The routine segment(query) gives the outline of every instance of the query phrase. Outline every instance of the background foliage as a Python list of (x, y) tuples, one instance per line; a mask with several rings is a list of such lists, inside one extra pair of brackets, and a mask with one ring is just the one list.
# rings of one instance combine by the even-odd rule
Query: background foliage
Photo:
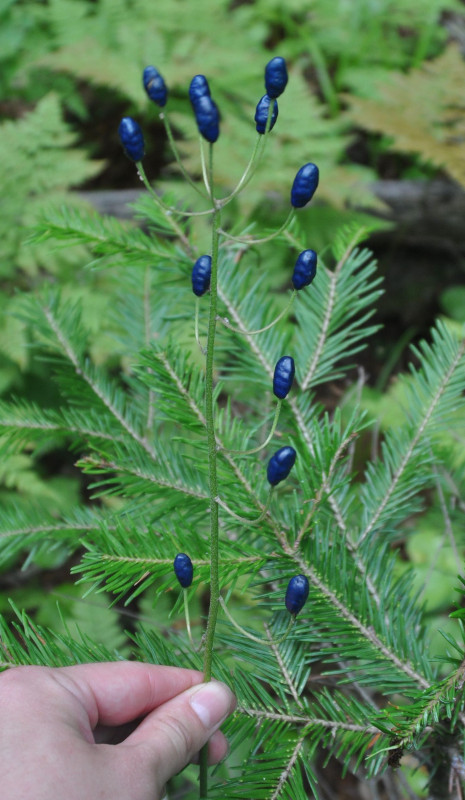
[[(464, 184), (463, 4), (444, 1), (365, 0), (359, 3), (256, 0), (252, 3), (162, 0), (155, 10), (148, 0), (54, 0), (44, 3), (4, 0), (0, 5), (0, 168), (3, 190), (0, 226), (0, 363), (1, 427), (0, 504), (2, 539), (2, 612), (7, 622), (15, 617), (7, 598), (32, 615), (35, 624), (52, 628), (67, 658), (94, 658), (94, 640), (102, 652), (128, 654), (134, 646), (123, 631), (128, 629), (147, 658), (165, 652), (157, 634), (142, 628), (146, 618), (153, 629), (153, 581), (158, 592), (157, 613), (172, 611), (165, 554), (155, 569), (150, 512), (141, 528), (130, 521), (133, 514), (145, 516), (153, 477), (142, 442), (127, 444), (128, 430), (120, 424), (115, 442), (115, 419), (128, 413), (131, 430), (148, 400), (167, 380), (166, 365), (138, 353), (151, 343), (146, 331), (156, 330), (159, 343), (168, 334), (197, 359), (191, 336), (191, 309), (183, 293), (190, 260), (166, 238), (167, 225), (142, 199), (136, 211), (161, 238), (150, 238), (133, 226), (97, 216), (73, 189), (136, 187), (137, 181), (117, 142), (116, 127), (123, 113), (137, 116), (147, 133), (150, 175), (162, 189), (188, 205), (195, 202), (173, 163), (161, 126), (140, 89), (140, 71), (149, 62), (161, 68), (172, 91), (169, 111), (187, 166), (198, 174), (195, 128), (187, 98), (187, 86), (194, 72), (208, 73), (223, 119), (217, 159), (217, 181), (224, 193), (234, 185), (249, 154), (253, 109), (263, 90), (262, 67), (273, 53), (285, 56), (290, 66), (290, 80), (262, 169), (246, 193), (228, 211), (228, 226), (272, 225), (281, 221), (295, 167), (310, 159), (319, 164), (322, 177), (318, 204), (302, 214), (291, 236), (253, 256), (266, 284), (252, 290), (254, 271), (227, 288), (232, 297), (266, 288), (271, 301), (261, 309), (265, 318), (282, 307), (283, 263), (289, 262), (290, 245), (313, 246), (335, 265), (329, 250), (341, 225), (364, 225), (389, 237), (388, 251), (398, 232), (385, 233), (384, 208), (372, 188), (376, 178), (438, 177)], [(463, 285), (463, 250), (448, 291), (440, 284), (440, 297), (408, 331), (385, 315), (382, 337), (375, 329), (380, 317), (368, 324), (374, 341), (361, 355), (357, 326), (351, 342), (343, 326), (332, 331), (335, 355), (346, 345), (342, 367), (329, 348), (315, 373), (300, 380), (312, 393), (313, 415), (341, 404), (341, 419), (318, 416), (321, 470), (329, 468), (342, 432), (348, 430), (348, 453), (367, 494), (377, 489), (377, 456), (394, 462), (403, 436), (415, 441), (415, 415), (405, 417), (420, 380), (414, 375), (400, 379), (393, 374), (406, 364), (405, 345), (426, 334), (436, 312), (447, 315), (447, 328), (439, 328), (446, 349), (464, 316), (458, 293)], [(438, 662), (437, 681), (444, 677), (450, 644), (437, 630), (456, 636), (458, 623), (447, 618), (454, 607), (455, 576), (463, 571), (463, 411), (457, 408), (418, 451), (410, 469), (428, 464), (427, 477), (420, 470), (414, 494), (401, 497), (390, 535), (392, 581), (411, 580), (426, 613), (421, 619)], [(264, 392), (268, 383), (257, 375), (256, 354), (229, 342), (219, 354), (225, 381), (222, 389), (236, 410), (249, 405), (251, 431), (271, 411), (243, 389), (253, 367), (253, 391)], [(311, 333), (298, 355), (310, 367), (319, 338), (305, 315), (318, 315), (331, 287), (331, 275), (322, 272), (309, 306), (299, 305), (296, 321)], [(308, 793), (317, 774), (323, 798), (345, 748), (338, 739), (331, 768), (322, 772), (310, 738), (305, 764), (312, 764), (304, 780), (293, 774), (289, 796)], [(143, 573), (138, 569), (100, 574), (100, 552), (106, 548), (117, 560), (135, 549), (150, 560), (150, 575), (137, 584), (137, 606), (123, 607)], [(340, 297), (360, 295), (361, 307), (341, 308), (339, 320), (356, 326), (366, 298), (375, 301), (379, 285), (367, 290), (348, 272)], [(106, 445), (110, 438), (135, 465), (136, 475), (117, 471), (119, 451), (111, 454), (119, 488), (88, 489), (108, 472)], [(72, 364), (44, 318), (44, 307), (62, 323), (86, 378), (77, 385)], [(240, 622), (242, 606), (257, 599), (250, 570), (236, 574), (238, 590), (230, 597)], [(147, 317), (146, 299), (153, 279), (148, 276), (155, 259), (165, 278), (174, 258), (177, 266)], [(187, 418), (170, 396), (162, 407), (164, 431), (182, 421), (192, 431), (199, 421)], [(187, 459), (167, 480), (201, 487), (205, 479)], [(423, 796), (421, 762), (406, 759), (402, 768), (417, 796)], [(136, 360), (148, 382), (130, 414), (127, 399), (134, 391)], [(70, 582), (70, 569), (81, 560), (83, 538), (85, 587)], [(193, 245), (203, 249), (210, 233), (201, 217), (193, 233)], [(289, 736), (289, 753), (298, 745), (277, 723), (261, 746), (271, 748), (274, 736)], [(370, 427), (352, 421), (356, 400), (376, 424)], [(188, 544), (201, 561), (202, 546), (192, 525), (188, 528)], [(34, 627), (26, 623), (33, 661), (40, 656)], [(335, 713), (334, 699), (318, 698), (319, 714)], [(310, 668), (303, 657), (295, 685), (303, 688)], [(157, 515), (173, 514), (174, 499), (161, 498)], [(204, 610), (205, 598), (200, 588), (192, 599), (199, 619)], [(277, 346), (272, 336), (261, 355), (270, 365)], [(82, 600), (83, 591), (96, 583), (116, 597), (92, 593)], [(125, 528), (114, 536), (115, 514), (125, 508)], [(292, 638), (284, 658), (291, 664), (300, 645)], [(254, 304), (244, 305), (242, 320), (253, 325)], [(336, 487), (346, 502), (346, 477), (343, 469)], [(75, 390), (96, 412), (74, 405)], [(277, 605), (271, 594), (257, 624)], [(243, 663), (253, 658), (254, 651), (241, 641)], [(374, 798), (382, 785), (364, 776)], [(51, 363), (61, 374), (59, 386), (50, 380)], [(345, 783), (334, 777), (333, 793), (345, 791)], [(231, 424), (227, 406), (222, 421), (226, 435)], [(367, 721), (358, 709), (350, 708), (346, 715)], [(427, 357), (418, 350), (413, 356), (416, 367)], [(294, 332), (293, 324), (283, 332), (287, 344)], [(41, 235), (29, 236), (43, 217)], [(225, 626), (224, 641), (234, 641), (234, 634)], [(361, 479), (371, 455), (375, 466)], [(195, 516), (195, 497), (185, 506)], [(349, 367), (357, 360), (365, 376)], [(200, 563), (199, 581), (208, 575)], [(268, 766), (279, 775), (282, 764)], [(231, 543), (231, 564), (238, 556)], [(130, 530), (129, 545), (119, 551)], [(4, 630), (13, 656), (14, 643)], [(107, 608), (117, 598), (117, 611)]]

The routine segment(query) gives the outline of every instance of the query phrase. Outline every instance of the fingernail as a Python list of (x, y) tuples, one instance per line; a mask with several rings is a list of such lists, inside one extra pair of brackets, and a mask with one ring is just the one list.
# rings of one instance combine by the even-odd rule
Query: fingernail
[(190, 698), (190, 703), (192, 708), (201, 721), (205, 728), (212, 730), (219, 726), (234, 708), (235, 701), (234, 696), (228, 687), (224, 684), (216, 681), (213, 681), (202, 685), (195, 689)]

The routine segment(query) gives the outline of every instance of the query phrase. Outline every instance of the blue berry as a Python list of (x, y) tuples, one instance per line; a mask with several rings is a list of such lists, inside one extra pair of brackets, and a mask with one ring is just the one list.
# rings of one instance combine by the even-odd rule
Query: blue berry
[(208, 142), (212, 143), (216, 142), (219, 136), (219, 112), (215, 103), (209, 95), (203, 95), (196, 99), (192, 104), (198, 128), (200, 133)]
[(190, 100), (193, 105), (200, 98), (205, 96), (210, 97), (210, 91), (207, 79), (204, 75), (200, 74), (193, 77), (190, 84), (189, 91), (189, 96)]
[(285, 597), (285, 605), (290, 614), (296, 615), (301, 611), (308, 597), (309, 591), (309, 582), (305, 575), (300, 574), (291, 578), (288, 584)]
[(175, 557), (173, 565), (175, 574), (182, 588), (187, 588), (191, 585), (193, 578), (193, 567), (192, 562), (188, 555), (179, 552)]
[(284, 399), (291, 389), (295, 373), (295, 366), (294, 359), (289, 356), (283, 356), (278, 361), (275, 367), (273, 381), (273, 392), (278, 399)]
[(163, 78), (156, 68), (153, 66), (148, 66), (144, 69), (143, 76), (143, 82), (144, 88), (149, 98), (161, 107), (165, 106), (167, 99), (168, 92)]
[(137, 122), (132, 117), (123, 117), (118, 128), (118, 132), (121, 143), (127, 156), (132, 160), (136, 162), (140, 161), (144, 155), (144, 140), (141, 128)]
[(211, 257), (208, 255), (200, 256), (195, 263), (192, 270), (192, 286), (194, 294), (199, 297), (203, 295), (209, 288), (211, 276)]
[[(264, 95), (257, 104), (255, 114), (256, 129), (259, 134), (263, 134), (265, 133), (271, 99), (268, 95)], [(278, 117), (278, 105), (275, 100), (269, 128), (269, 131), (271, 131)]]
[(275, 57), (269, 61), (265, 68), (265, 85), (267, 93), (270, 98), (275, 98), (282, 94), (288, 82), (288, 77), (285, 59), (279, 57)]
[(318, 186), (319, 180), (319, 171), (317, 166), (313, 163), (309, 162), (300, 168), (295, 177), (291, 192), (291, 205), (296, 208), (304, 207), (312, 198)]
[(267, 478), (270, 484), (274, 486), (286, 478), (287, 478), (296, 460), (296, 452), (294, 448), (290, 446), (286, 446), (279, 449), (269, 460), (267, 468)]
[(317, 253), (311, 249), (307, 249), (300, 253), (295, 264), (292, 278), (292, 282), (295, 289), (299, 290), (312, 283), (317, 271)]

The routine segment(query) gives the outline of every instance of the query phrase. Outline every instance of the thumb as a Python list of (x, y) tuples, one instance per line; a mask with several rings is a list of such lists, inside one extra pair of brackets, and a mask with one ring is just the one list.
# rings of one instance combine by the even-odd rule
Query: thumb
[(210, 681), (196, 686), (181, 693), (152, 712), (143, 720), (135, 731), (126, 739), (124, 744), (142, 746), (147, 758), (147, 766), (152, 774), (156, 772), (158, 785), (162, 786), (175, 774), (188, 764), (236, 706), (236, 700), (232, 692), (225, 684), (215, 681)]

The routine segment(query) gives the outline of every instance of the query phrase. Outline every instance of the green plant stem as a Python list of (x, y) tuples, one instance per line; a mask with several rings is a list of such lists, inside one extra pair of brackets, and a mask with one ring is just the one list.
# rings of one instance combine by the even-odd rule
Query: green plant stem
[(237, 514), (224, 502), (218, 497), (216, 499), (217, 504), (223, 508), (229, 515), (236, 519), (240, 522), (245, 525), (255, 525), (260, 523), (264, 519), (268, 512), (274, 488), (274, 486), (271, 486), (268, 495), (267, 500), (262, 512), (258, 517), (251, 519), (246, 518), (241, 516)]
[(271, 429), (267, 437), (264, 442), (260, 445), (252, 449), (246, 450), (237, 450), (225, 449), (225, 451), (233, 455), (248, 455), (256, 453), (260, 451), (266, 447), (270, 441), (273, 436), (277, 426), (279, 418), (282, 405), (282, 400), (279, 398), (277, 403), (274, 417)]
[(220, 200), (219, 204), (223, 207), (229, 203), (250, 181), (254, 175), (263, 156), (265, 150), (267, 138), (271, 124), (274, 105), (274, 99), (269, 107), (265, 130), (265, 134), (258, 134), (254, 148), (250, 159), (243, 174), (236, 187), (231, 194)]
[(186, 170), (179, 155), (179, 153), (173, 136), (171, 126), (166, 112), (161, 112), (159, 116), (164, 125), (171, 148), (176, 161), (184, 177), (187, 181), (195, 190), (198, 193), (205, 199), (205, 194), (191, 177)]
[(153, 189), (149, 182), (141, 161), (135, 163), (139, 175), (148, 191), (162, 210), (174, 231), (184, 245), (189, 255), (193, 255), (193, 251), (190, 243), (188, 239), (185, 235), (180, 226), (172, 217), (172, 210), (166, 206), (158, 195)]
[(276, 318), (269, 324), (259, 329), (252, 331), (248, 331), (244, 329), (232, 326), (227, 318), (219, 317), (218, 318), (229, 330), (247, 336), (253, 336), (263, 332), (271, 328), (289, 311), (296, 296), (296, 290), (294, 289), (289, 302)]
[(222, 608), (231, 624), (245, 636), (253, 641), (270, 647), (282, 643), (287, 637), (296, 620), (296, 616), (291, 614), (288, 625), (284, 633), (276, 639), (269, 638), (265, 639), (254, 635), (244, 629), (233, 617), (229, 611), (222, 597), (220, 595), (220, 603)]
[(200, 341), (199, 326), (200, 297), (196, 297), (195, 306), (194, 330), (195, 339), (203, 355), (206, 355), (206, 350), (202, 345)]
[(183, 593), (186, 627), (190, 643), (194, 650), (196, 649), (193, 639), (191, 630), (189, 609), (188, 596), (188, 592), (187, 588), (183, 588)]
[[(205, 410), (208, 450), (210, 509), (210, 596), (209, 609), (205, 639), (204, 664), (203, 663), (204, 681), (210, 681), (212, 676), (212, 664), (214, 637), (219, 605), (219, 509), (216, 500), (218, 493), (217, 468), (217, 455), (213, 393), (214, 352), (217, 314), (219, 229), (221, 211), (217, 207), (213, 216), (210, 291), (210, 300), (207, 341), (205, 394)], [(208, 744), (202, 748), (200, 755), (200, 777), (199, 798), (206, 798), (208, 794), (207, 757)], [(208, 182), (210, 189), (212, 204), (215, 205), (213, 185), (213, 148), (210, 144), (210, 153)]]
[[(207, 170), (205, 158), (203, 140), (202, 136), (199, 137), (200, 154), (202, 173), (203, 178), (205, 186), (210, 197), (214, 203), (212, 187), (209, 178), (207, 174)], [(211, 169), (210, 172), (210, 179), (211, 177)]]
[(295, 209), (292, 207), (284, 223), (273, 233), (264, 237), (255, 239), (246, 237), (236, 237), (221, 229), (219, 229), (219, 233), (230, 240), (249, 245), (256, 244), (261, 244), (272, 240), (284, 232), (291, 222), (295, 213)]

